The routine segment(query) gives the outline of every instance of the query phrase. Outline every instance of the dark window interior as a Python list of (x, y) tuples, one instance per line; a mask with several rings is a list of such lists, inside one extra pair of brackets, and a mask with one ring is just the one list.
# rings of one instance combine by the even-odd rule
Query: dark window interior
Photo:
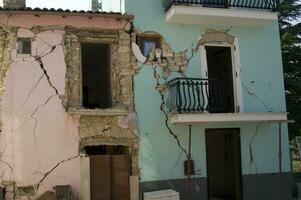
[(207, 46), (206, 47), (208, 71), (208, 78), (211, 79), (215, 79), (219, 80), (220, 89), (221, 95), (221, 99), (222, 103), (220, 112), (227, 112), (225, 113), (235, 112), (234, 103), (234, 97), (233, 78), (232, 61), (232, 57), (231, 48), (229, 47)]
[(110, 48), (109, 44), (87, 43), (82, 43), (81, 47), (82, 53), (82, 77), (83, 85), (82, 83), (83, 89), (82, 87), (83, 95), (83, 107), (90, 109), (101, 108), (108, 108), (112, 106), (111, 89), (110, 63)]
[(160, 37), (158, 36), (159, 37), (153, 36), (141, 36), (139, 39), (139, 41), (140, 49), (143, 55), (147, 57), (148, 56), (150, 51), (152, 50), (150, 49), (156, 48), (160, 48), (161, 44), (160, 46)]
[(31, 39), (29, 38), (19, 38), (18, 41), (18, 53), (21, 54), (31, 54)]
[(84, 147), (85, 151), (87, 155), (127, 155), (129, 154), (129, 150), (128, 147), (118, 145), (114, 146), (110, 146), (106, 145), (105, 146), (101, 145), (99, 146), (88, 146)]

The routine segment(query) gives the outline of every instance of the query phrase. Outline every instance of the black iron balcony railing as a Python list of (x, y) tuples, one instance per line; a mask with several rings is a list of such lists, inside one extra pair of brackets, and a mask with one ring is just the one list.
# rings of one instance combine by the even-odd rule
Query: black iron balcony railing
[(223, 8), (228, 8), (232, 7), (236, 8), (255, 9), (262, 9), (271, 11), (275, 11), (278, 7), (280, 3), (280, 0), (162, 0), (162, 4), (166, 12), (171, 6), (176, 5), (193, 5), (206, 7)]
[(215, 113), (224, 112), (225, 110), (220, 88), (219, 80), (211, 79), (184, 78), (176, 78), (168, 82), (169, 94), (168, 93), (167, 105), (168, 109), (172, 112), (182, 113), (205, 112)]

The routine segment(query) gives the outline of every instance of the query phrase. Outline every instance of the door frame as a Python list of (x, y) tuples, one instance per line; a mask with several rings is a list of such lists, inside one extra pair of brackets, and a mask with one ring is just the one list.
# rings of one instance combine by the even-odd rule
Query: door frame
[(199, 45), (200, 52), (201, 56), (201, 70), (202, 78), (208, 79), (208, 68), (207, 57), (206, 46), (226, 47), (230, 47), (231, 51), (232, 69), (233, 83), (234, 103), (235, 113), (242, 113), (244, 112), (243, 99), (242, 87), (241, 72), (240, 57), (239, 42), (238, 38), (235, 38), (233, 44), (232, 44), (225, 42), (210, 42), (202, 44)]
[(210, 134), (215, 134), (211, 132), (219, 133), (223, 133), (232, 132), (238, 133), (240, 139), (239, 142), (239, 146), (240, 152), (239, 150), (240, 158), (239, 162), (240, 164), (240, 185), (241, 189), (240, 190), (240, 199), (243, 200), (243, 190), (242, 173), (242, 161), (241, 154), (242, 156), (241, 145), (241, 129), (239, 128), (207, 128), (204, 130), (205, 134), (205, 140), (206, 158), (206, 162), (207, 180), (207, 196), (208, 200), (210, 200), (210, 195), (209, 176), (208, 159), (209, 157), (207, 149), (207, 144), (208, 146), (207, 139), (207, 135)]

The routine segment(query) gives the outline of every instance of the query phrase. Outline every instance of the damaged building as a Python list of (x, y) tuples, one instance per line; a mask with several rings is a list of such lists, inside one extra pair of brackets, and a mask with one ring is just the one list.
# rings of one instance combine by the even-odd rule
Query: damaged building
[(4, 1), (4, 7), (0, 9), (0, 36), (1, 96), (1, 159), (0, 163), (1, 185), (5, 199), (109, 199), (135, 199), (138, 182), (138, 142), (134, 110), (133, 76), (136, 72), (136, 61), (131, 54), (131, 44), (135, 39), (135, 34), (131, 34), (133, 16), (119, 13), (91, 12), (80, 12), (65, 10), (32, 9), (24, 7), (26, 1)]
[(135, 77), (135, 108), (138, 118), (140, 145), (139, 156), (140, 178), (140, 194), (145, 199), (155, 199), (165, 195), (165, 199), (201, 200), (262, 200), (291, 199), (291, 173), (287, 123), (288, 123), (286, 109), (277, 10), (280, 1), (276, 0), (160, 0), (156, 1), (144, 0), (128, 0), (125, 4), (125, 12), (135, 15), (134, 24), (138, 35), (137, 44), (133, 45), (133, 52), (140, 63), (141, 70)]
[(280, 44), (276, 10), (279, 0), (259, 1), (255, 4), (245, 1), (208, 0), (200, 1), (174, 0), (125, 0), (125, 13), (103, 12), (97, 11), (100, 5), (93, 0), (92, 11), (74, 11), (59, 9), (26, 8), (24, 0), (4, 0), (4, 6), (0, 8), (0, 178), (2, 197), (8, 200), (27, 199), (45, 200), (49, 199), (98, 200), (178, 199), (187, 200), (262, 200), (289, 199), (291, 184), (287, 122), (283, 78)]

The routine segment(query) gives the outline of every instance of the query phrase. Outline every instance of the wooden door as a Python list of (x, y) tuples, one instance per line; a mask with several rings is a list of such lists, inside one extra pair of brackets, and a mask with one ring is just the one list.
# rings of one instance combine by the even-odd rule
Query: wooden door
[(111, 200), (111, 180), (110, 155), (96, 155), (94, 156), (90, 156), (90, 182), (91, 200)]
[(130, 186), (129, 179), (130, 172), (129, 165), (129, 156), (125, 155), (114, 155), (112, 156), (111, 157), (111, 178), (112, 196), (112, 200), (129, 200), (130, 198), (130, 191), (129, 184)]
[(91, 200), (130, 200), (130, 185), (129, 181), (130, 171), (130, 163), (128, 155), (94, 155), (90, 157), (90, 184)]

